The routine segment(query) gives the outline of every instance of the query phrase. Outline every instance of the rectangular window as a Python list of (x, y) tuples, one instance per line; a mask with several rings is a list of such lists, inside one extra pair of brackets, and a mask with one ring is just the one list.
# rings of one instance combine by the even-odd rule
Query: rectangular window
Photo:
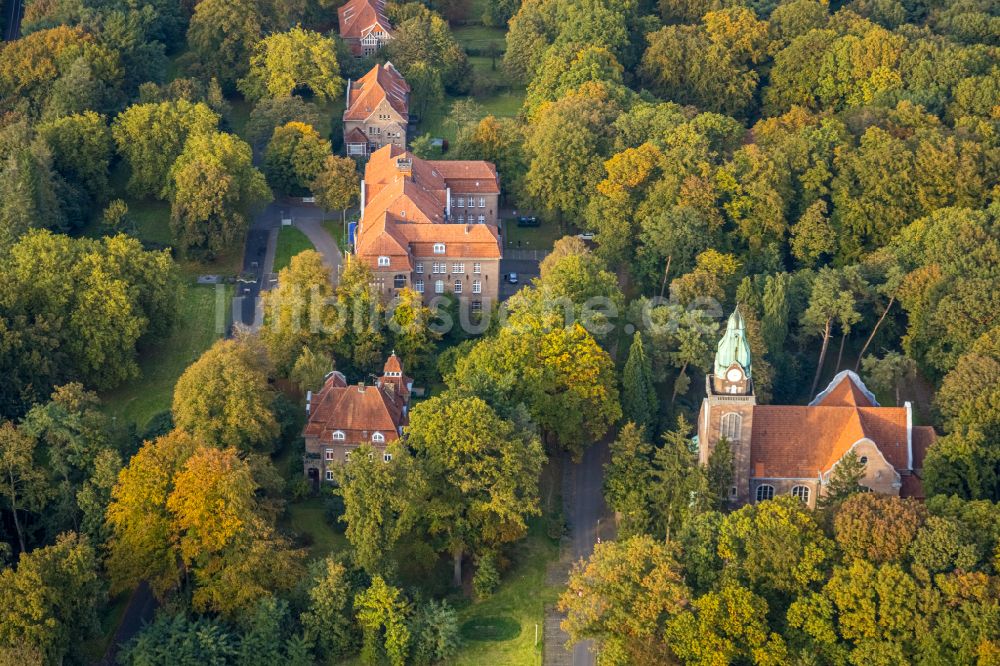
[(386, 256), (380, 256), (378, 259), (378, 266), (385, 267), (390, 265), (390, 257)]
[(472, 294), (480, 294), (482, 289), (481, 280), (474, 280), (472, 284)]
[(330, 461), (334, 460), (334, 451), (331, 449), (326, 449), (325, 452), (325, 460)]
[(433, 245), (433, 252), (436, 254), (444, 254), (446, 250), (444, 243), (438, 243)]
[(463, 214), (459, 214), (457, 219), (457, 223), (460, 224), (464, 224), (465, 222), (465, 217)]
[(486, 204), (485, 201), (486, 203), (485, 197), (479, 197), (479, 206), (480, 208), (484, 208)]
[(480, 224), (484, 224), (486, 220), (484, 215), (479, 215), (478, 218), (478, 223)]
[(464, 273), (465, 269), (464, 267), (464, 263), (452, 263), (452, 274), (459, 274)]
[(481, 272), (481, 263), (479, 262), (474, 262), (473, 265), (473, 273), (476, 274), (480, 274)]
[(460, 281), (455, 281), (454, 284), (454, 293), (458, 294), (462, 293), (463, 289), (463, 283)]
[(383, 455), (383, 459), (385, 463), (391, 462), (392, 458), (392, 454), (390, 453), (386, 453)]
[(444, 292), (444, 282), (441, 280), (437, 280), (435, 283), (435, 293), (438, 294), (443, 294)]
[(415, 267), (415, 273), (422, 274), (423, 274), (424, 271), (423, 266), (423, 262), (416, 262)]
[(480, 313), (482, 310), (482, 301), (478, 300), (473, 300), (471, 304), (471, 311), (474, 313)]
[(456, 207), (460, 208), (464, 208), (465, 206), (465, 198), (463, 197), (460, 197), (456, 198)]
[(334, 479), (334, 475), (333, 471), (329, 470), (328, 469), (325, 473), (325, 479), (328, 481), (333, 481)]
[(421, 279), (417, 279), (414, 284), (415, 291), (418, 293), (424, 293), (424, 281)]
[(433, 267), (433, 274), (442, 274), (447, 272), (447, 264), (443, 262), (434, 262)]

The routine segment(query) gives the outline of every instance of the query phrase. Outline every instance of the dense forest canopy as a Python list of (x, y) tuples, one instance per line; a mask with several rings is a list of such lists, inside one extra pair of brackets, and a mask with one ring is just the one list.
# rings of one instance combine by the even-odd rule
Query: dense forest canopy
[[(1000, 4), (986, 0), (434, 0), (386, 4), (393, 38), (376, 54), (356, 58), (337, 30), (337, 3), (324, 0), (25, 0), (19, 37), (0, 46), (0, 593), (0, 663), (65, 664), (100, 660), (121, 600), (145, 582), (162, 608), (117, 656), (122, 664), (417, 663), (476, 663), (506, 658), (472, 637), (495, 594), (499, 607), (538, 602), (520, 618), (522, 639), (556, 596), (571, 640), (595, 639), (601, 664), (996, 663), (1000, 639)], [(418, 157), (491, 161), (499, 171), (504, 209), (528, 211), (542, 220), (536, 235), (523, 236), (546, 254), (537, 271), (475, 334), (435, 324), (462, 318), (458, 298), (432, 308), (410, 288), (385, 304), (360, 260), (335, 268), (312, 249), (288, 258), (261, 304), (263, 326), (219, 340), (204, 304), (233, 294), (196, 286), (198, 274), (235, 275), (248, 231), (267, 203), (312, 194), (338, 229), (359, 199), (359, 163), (342, 155), (340, 116), (347, 82), (390, 60), (411, 86), (412, 150)], [(858, 492), (865, 461), (845, 455), (816, 510), (789, 496), (733, 509), (733, 450), (724, 438), (704, 465), (692, 453), (692, 426), (725, 316), (738, 305), (746, 326), (758, 403), (805, 404), (835, 371), (855, 369), (884, 403), (914, 400), (917, 420), (939, 432), (920, 473), (927, 502)], [(318, 494), (302, 477), (304, 399), (336, 368), (354, 382), (378, 372), (392, 350), (428, 395), (414, 404), (405, 437), (384, 450), (360, 448)], [(566, 529), (559, 474), (610, 441), (602, 486), (615, 531), (554, 590), (542, 579)], [(155, 393), (165, 410), (138, 423), (108, 405), (142, 403)], [(353, 327), (336, 325), (343, 312), (356, 313)], [(211, 327), (203, 345), (186, 334)]]

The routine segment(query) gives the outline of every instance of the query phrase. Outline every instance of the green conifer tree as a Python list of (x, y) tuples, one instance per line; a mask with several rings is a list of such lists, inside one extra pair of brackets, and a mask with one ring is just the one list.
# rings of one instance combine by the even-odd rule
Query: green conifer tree
[(625, 419), (633, 422), (638, 426), (645, 429), (646, 435), (651, 435), (657, 422), (658, 404), (653, 379), (651, 358), (646, 354), (640, 332), (636, 332), (624, 367), (622, 381), (623, 385), (622, 406)]

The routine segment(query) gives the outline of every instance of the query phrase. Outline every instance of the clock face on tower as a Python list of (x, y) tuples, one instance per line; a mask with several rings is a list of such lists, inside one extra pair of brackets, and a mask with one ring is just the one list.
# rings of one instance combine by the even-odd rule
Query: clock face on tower
[(727, 380), (734, 383), (738, 382), (742, 380), (743, 374), (739, 369), (734, 367), (729, 369), (726, 375)]

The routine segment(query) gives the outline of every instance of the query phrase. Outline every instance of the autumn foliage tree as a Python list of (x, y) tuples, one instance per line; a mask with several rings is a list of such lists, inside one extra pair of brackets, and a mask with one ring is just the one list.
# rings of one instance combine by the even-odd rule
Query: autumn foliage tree
[(220, 340), (208, 350), (180, 376), (174, 391), (173, 418), (178, 429), (188, 432), (207, 444), (218, 446), (234, 446), (245, 451), (253, 450), (266, 451), (270, 450), (278, 433), (278, 425), (272, 410), (273, 393), (268, 385), (269, 366), (264, 350), (251, 340)]
[(168, 190), (171, 201), (171, 226), (175, 240), (182, 252), (200, 252), (213, 257), (240, 242), (249, 227), (251, 214), (271, 199), (271, 194), (263, 175), (252, 165), (252, 152), (250, 146), (233, 135), (214, 132), (189, 137), (182, 153), (170, 169)]

